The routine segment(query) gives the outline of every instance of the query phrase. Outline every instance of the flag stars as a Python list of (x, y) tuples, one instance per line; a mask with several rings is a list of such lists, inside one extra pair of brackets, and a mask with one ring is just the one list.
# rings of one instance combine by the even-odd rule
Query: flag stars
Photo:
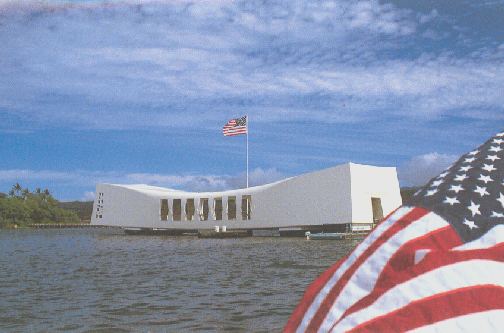
[(502, 218), (504, 218), (504, 214), (493, 211), (492, 210), (492, 214), (491, 217)]
[(481, 168), (484, 170), (490, 172), (497, 170), (494, 166), (493, 164), (483, 164), (485, 165)]
[(464, 172), (470, 171), (469, 170), (473, 167), (469, 166), (464, 166), (460, 168), (459, 171)]
[(502, 151), (502, 148), (501, 148), (497, 146), (491, 146), (489, 149), (489, 151), (494, 152), (498, 152)]
[(483, 175), (479, 175), (481, 176), (477, 179), (484, 182), (485, 182), (486, 185), (489, 181), (490, 182), (494, 180), (489, 176)]
[(485, 158), (488, 160), (492, 160), (490, 161), (495, 162), (495, 160), (499, 160), (500, 158), (496, 155), (489, 155)]
[(503, 143), (504, 141), (504, 140), (499, 138), (500, 139), (495, 139), (494, 138), (493, 143), (499, 144), (499, 145)]
[(450, 189), (449, 190), (449, 191), (453, 191), (457, 193), (458, 194), (459, 192), (464, 190), (462, 186), (460, 185), (451, 185)]
[(471, 200), (471, 205), (467, 208), (471, 211), (473, 218), (476, 215), (481, 215), (481, 213), (479, 209), (480, 207), (481, 206), (476, 204), (472, 201)]
[(449, 197), (447, 196), (444, 201), (444, 203), (450, 204), (452, 206), (457, 203), (461, 203), (460, 202), (456, 197)]
[(500, 193), (500, 195), (498, 199), (497, 198), (498, 203), (499, 201), (501, 205), (504, 209), (504, 194), (502, 193)]
[(464, 230), (460, 235), (465, 242), (481, 236), (482, 231), (487, 230), (499, 223), (504, 224), (504, 131), (500, 137), (491, 138), (477, 149), (467, 153), (436, 177), (432, 178), (416, 197), (409, 203), (413, 206), (417, 205), (430, 210), (442, 216), (459, 231)]
[(469, 221), (471, 220), (464, 219), (464, 220), (463, 224), (469, 227), (471, 230), (475, 228), (479, 228), (478, 227), (474, 222), (475, 221)]
[(488, 191), (487, 193), (487, 188), (485, 187), (476, 186), (476, 189), (473, 191), (475, 192), (479, 194), (480, 194), (481, 198), (482, 197), (486, 195), (489, 195)]
[(425, 195), (426, 196), (431, 196), (438, 192), (438, 189), (430, 189), (430, 191), (429, 189)]
[(453, 179), (456, 181), (461, 181), (461, 182), (468, 178), (466, 174), (462, 174), (460, 175), (455, 175), (457, 176)]

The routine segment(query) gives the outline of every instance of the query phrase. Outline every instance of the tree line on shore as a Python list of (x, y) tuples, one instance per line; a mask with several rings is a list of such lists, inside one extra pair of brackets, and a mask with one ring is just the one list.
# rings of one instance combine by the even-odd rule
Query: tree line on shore
[(58, 201), (53, 197), (48, 189), (44, 189), (36, 188), (32, 193), (28, 188), (24, 188), (17, 182), (11, 189), (7, 195), (5, 194), (0, 195), (0, 228), (21, 227), (34, 223), (79, 223), (80, 219), (76, 212), (61, 208)]

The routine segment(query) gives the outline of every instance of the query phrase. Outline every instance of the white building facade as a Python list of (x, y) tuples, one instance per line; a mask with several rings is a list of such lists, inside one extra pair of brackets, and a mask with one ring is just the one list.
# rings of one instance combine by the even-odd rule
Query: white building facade
[(188, 192), (145, 185), (129, 185), (97, 184), (91, 224), (95, 225), (116, 226), (133, 229), (163, 231), (177, 233), (207, 229), (212, 229), (216, 226), (226, 226), (228, 230), (234, 229), (251, 230), (269, 229), (283, 231), (296, 230), (303, 231), (342, 231), (349, 226), (369, 226), (381, 219), (402, 204), (396, 169), (392, 167), (380, 167), (348, 163), (327, 169), (290, 178), (270, 184), (242, 189), (217, 192)]

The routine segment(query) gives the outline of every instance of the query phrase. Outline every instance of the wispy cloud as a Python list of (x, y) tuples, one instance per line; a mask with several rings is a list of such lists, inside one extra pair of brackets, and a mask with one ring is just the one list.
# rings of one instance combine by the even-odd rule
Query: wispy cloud
[[(193, 191), (217, 191), (245, 187), (246, 183), (246, 176), (244, 172), (236, 175), (196, 175), (144, 173), (130, 173), (112, 172), (90, 171), (82, 170), (71, 172), (66, 172), (43, 170), (24, 170), (12, 169), (10, 170), (0, 170), (0, 184), (7, 186), (17, 182), (25, 184), (48, 182), (58, 186), (82, 186), (89, 187), (97, 183), (143, 184)], [(269, 169), (255, 168), (249, 173), (249, 181), (251, 186), (261, 185), (279, 180), (286, 177), (284, 174), (273, 168)], [(91, 197), (91, 191), (86, 191), (84, 196), (88, 198)]]
[(81, 201), (94, 201), (95, 197), (95, 192), (91, 191), (85, 191), (81, 199)]
[[(283, 120), (288, 113), (290, 119), (298, 121), (357, 122), (386, 117), (430, 120), (455, 114), (468, 119), (504, 119), (502, 90), (504, 79), (501, 44), (492, 43), (482, 46), (477, 43), (461, 55), (449, 49), (459, 39), (467, 44), (467, 36), (455, 37), (447, 30), (450, 43), (444, 48), (423, 34), (449, 20), (435, 9), (419, 12), (376, 1), (344, 1), (240, 2), (222, 1), (202, 2), (176, 1), (71, 3), (62, 1), (53, 3), (28, 2), (0, 4), (0, 39), (4, 46), (0, 51), (0, 111), (17, 120), (18, 126), (68, 126), (76, 128), (130, 128), (195, 126), (239, 112), (249, 112), (258, 121)], [(186, 122), (190, 115), (197, 116), (193, 122)]]

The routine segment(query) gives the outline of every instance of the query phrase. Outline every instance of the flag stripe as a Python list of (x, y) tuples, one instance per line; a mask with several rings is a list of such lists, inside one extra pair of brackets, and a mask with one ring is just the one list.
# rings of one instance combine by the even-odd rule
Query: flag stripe
[[(404, 283), (398, 285), (392, 288), (379, 298), (371, 305), (345, 318), (334, 327), (334, 331), (341, 332), (348, 331), (377, 317), (382, 316), (402, 308), (410, 303), (441, 293), (445, 293), (457, 289), (489, 284), (504, 287), (504, 263), (480, 259), (466, 261), (444, 266), (420, 275)], [(427, 284), (430, 288), (424, 288)]]
[[(357, 301), (373, 288), (378, 275), (374, 274), (370, 276), (366, 269), (366, 265), (372, 265), (376, 270), (381, 271), (386, 263), (399, 247), (403, 243), (407, 241), (423, 235), (427, 231), (429, 226), (435, 225), (439, 228), (448, 225), (442, 218), (436, 218), (424, 219), (428, 211), (421, 208), (415, 208), (408, 214), (395, 223), (392, 227), (379, 237), (358, 259), (352, 266), (338, 281), (324, 300), (314, 318), (308, 327), (309, 330), (315, 331), (319, 329), (328, 330), (339, 317), (356, 301)], [(354, 284), (357, 280), (360, 283)]]
[(466, 243), (455, 248), (454, 250), (482, 249), (489, 248), (499, 243), (504, 242), (504, 225), (498, 225), (493, 228), (481, 237), (473, 241)]
[(246, 127), (233, 127), (229, 129), (226, 129), (226, 133), (233, 132), (235, 132), (246, 131)]
[(231, 136), (236, 135), (245, 134), (248, 132), (245, 130), (242, 130), (238, 131), (226, 131), (228, 132), (224, 133), (224, 136)]
[(305, 331), (318, 308), (323, 301), (325, 297), (337, 280), (348, 268), (352, 266), (355, 262), (381, 235), (386, 232), (399, 220), (411, 212), (414, 208), (406, 207), (401, 207), (394, 212), (374, 229), (372, 233), (367, 236), (354, 250), (346, 259), (340, 260), (340, 263), (335, 267), (334, 272), (326, 282), (326, 278), (330, 276), (325, 275), (320, 284), (316, 280), (317, 287), (321, 287), (319, 292), (316, 294), (314, 299), (312, 299), (313, 295), (310, 294), (308, 299), (303, 298), (299, 306), (307, 309), (304, 316), (298, 318), (294, 317), (289, 326), (285, 328), (285, 332), (293, 332), (297, 327), (297, 332), (301, 332)]
[[(500, 332), (504, 326), (504, 310), (491, 310), (486, 312), (475, 313), (468, 315), (456, 317), (412, 330), (411, 333), (427, 333), (438, 332), (442, 333), (447, 332), (468, 333), (481, 332)], [(429, 311), (430, 314), (433, 311)]]
[[(504, 309), (504, 288), (493, 285), (480, 285), (474, 287), (464, 288), (436, 295), (432, 297), (423, 299), (417, 302), (413, 302), (393, 313), (382, 317), (377, 317), (372, 320), (361, 325), (350, 331), (355, 333), (360, 332), (372, 332), (407, 331), (435, 322), (440, 322), (449, 318), (485, 311), (492, 309)], [(431, 317), (425, 318), (424, 313), (431, 313)], [(454, 304), (460, 304), (463, 306), (451, 306)], [(429, 309), (436, 309), (436, 311), (429, 311)], [(451, 332), (449, 331), (440, 331), (443, 332)]]
[(354, 305), (343, 317), (344, 318), (372, 304), (394, 286), (404, 283), (420, 275), (444, 266), (470, 260), (484, 259), (485, 260), (504, 261), (504, 244), (500, 244), (490, 251), (480, 249), (463, 252), (457, 251), (445, 252), (433, 251), (427, 255), (425, 259), (418, 264), (405, 271), (399, 271), (388, 277), (390, 278), (380, 285), (377, 285), (373, 292)]
[[(460, 239), (454, 230), (451, 227), (447, 226), (436, 230), (425, 234), (425, 235), (407, 242), (399, 248), (388, 262), (379, 276), (379, 278), (370, 294), (361, 299), (348, 309), (342, 317), (343, 318), (371, 304), (380, 296), (395, 285), (406, 281), (414, 276), (411, 271), (406, 269), (415, 265), (415, 252), (420, 249), (431, 248), (440, 241), (446, 241), (455, 245), (460, 244)], [(423, 272), (439, 266), (434, 264)], [(425, 264), (426, 256), (421, 263)]]
[(246, 132), (240, 133), (242, 132), (239, 133), (227, 134), (223, 136), (235, 136), (243, 134), (246, 134)]

